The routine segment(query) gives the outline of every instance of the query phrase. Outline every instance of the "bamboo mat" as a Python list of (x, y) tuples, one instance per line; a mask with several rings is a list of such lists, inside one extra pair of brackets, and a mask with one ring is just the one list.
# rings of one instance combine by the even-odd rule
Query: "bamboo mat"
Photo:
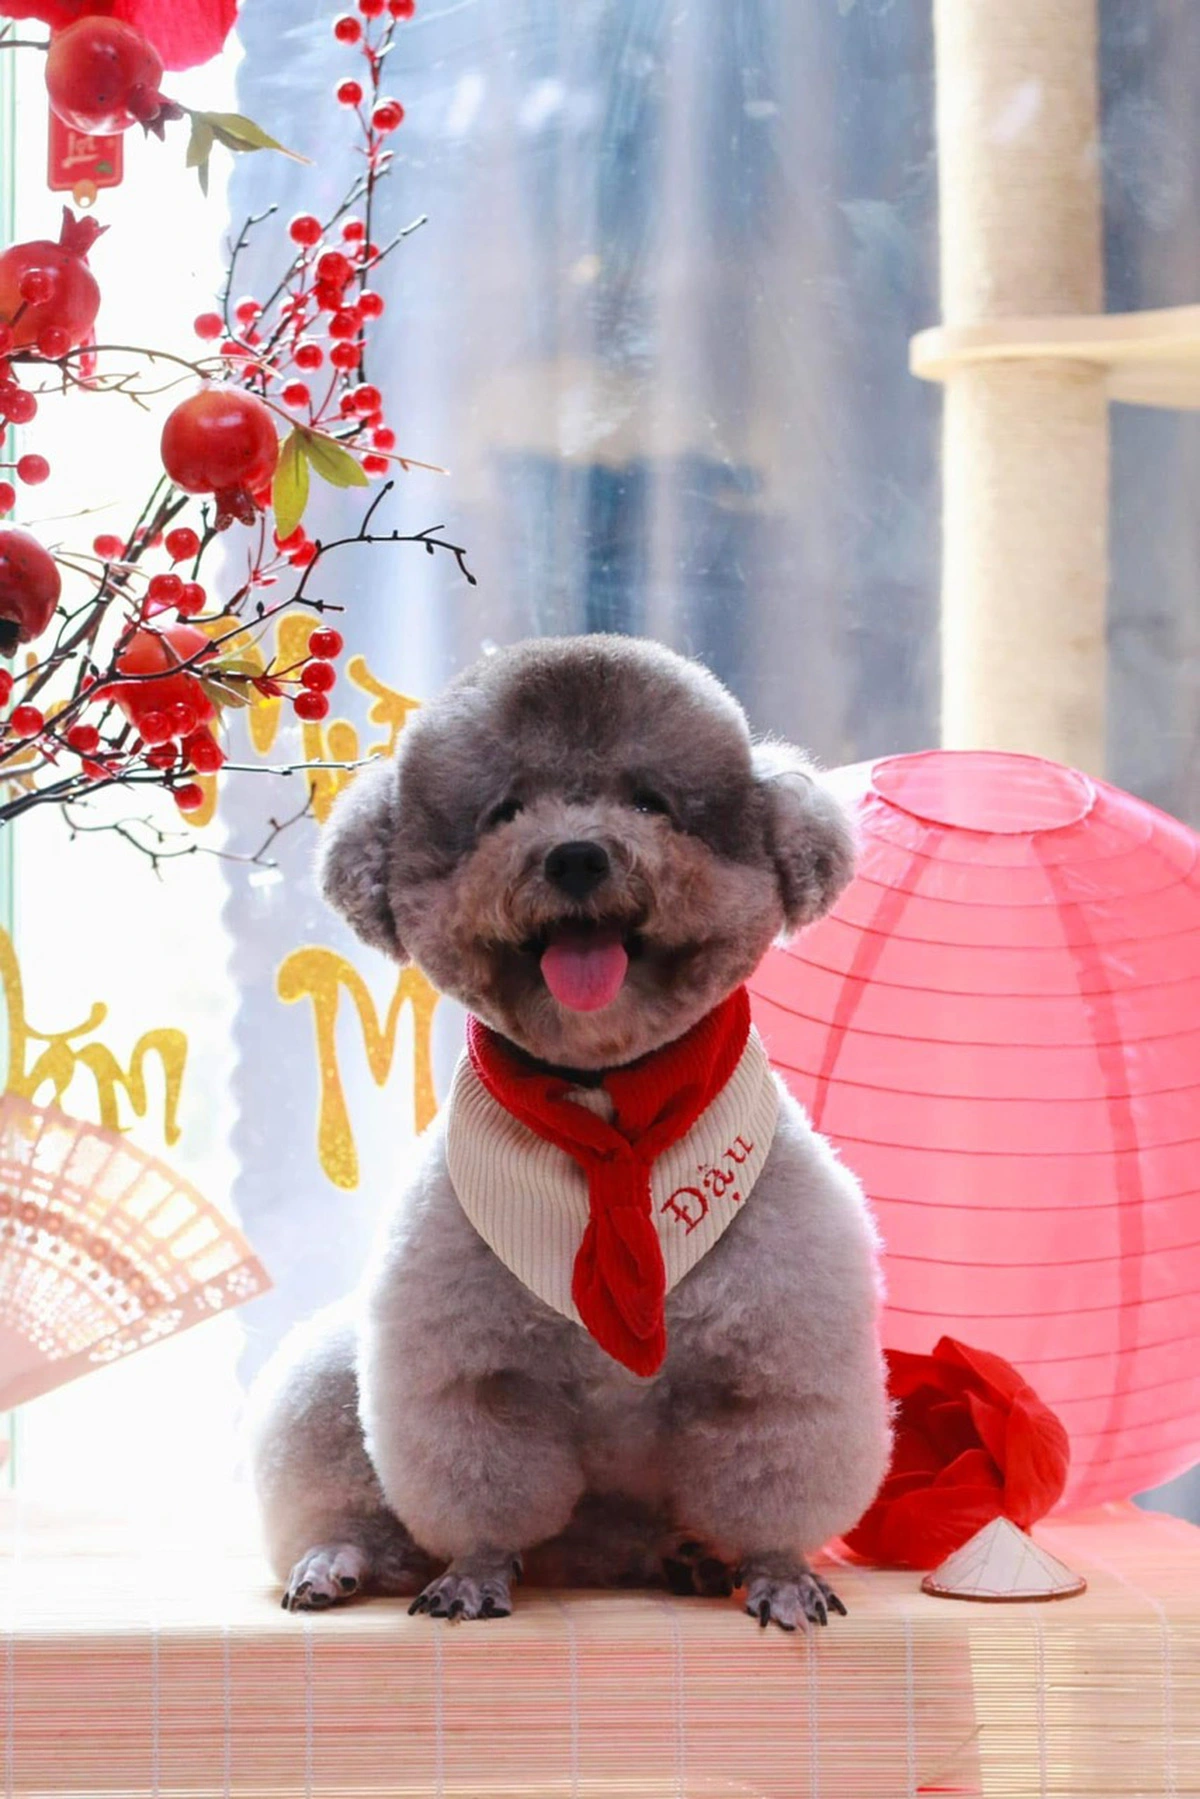
[(1200, 1795), (1200, 1530), (1119, 1506), (1039, 1528), (1038, 1539), (1090, 1581), (1084, 1597), (1047, 1605), (990, 1606), (924, 1598), (914, 1576), (837, 1566), (832, 1576), (851, 1613), (817, 1638), (763, 1633), (730, 1602), (677, 1600), (648, 1594), (561, 1595), (523, 1591), (512, 1619), (475, 1627), (408, 1618), (403, 1602), (376, 1600), (313, 1617), (286, 1615), (255, 1551), (252, 1527), (130, 1527), (38, 1513), (9, 1499), (0, 1508), (6, 1562), (0, 1575), (2, 1776), (5, 1799), (57, 1794), (265, 1799), (429, 1795), (454, 1799), (542, 1799), (847, 1796), (859, 1799), (938, 1793), (1033, 1796)]

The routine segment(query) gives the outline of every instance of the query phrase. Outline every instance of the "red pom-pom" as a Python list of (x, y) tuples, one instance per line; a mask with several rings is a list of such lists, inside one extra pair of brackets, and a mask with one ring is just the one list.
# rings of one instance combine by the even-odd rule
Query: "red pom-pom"
[(930, 1356), (888, 1351), (889, 1395), (897, 1405), (893, 1454), (889, 1472), (872, 1506), (845, 1540), (850, 1550), (867, 1560), (889, 1566), (932, 1568), (995, 1518), (1005, 1517), (1025, 1531), (1053, 1508), (1064, 1492), (1069, 1465), (1069, 1441), (1063, 1424), (1005, 1359), (943, 1336)]

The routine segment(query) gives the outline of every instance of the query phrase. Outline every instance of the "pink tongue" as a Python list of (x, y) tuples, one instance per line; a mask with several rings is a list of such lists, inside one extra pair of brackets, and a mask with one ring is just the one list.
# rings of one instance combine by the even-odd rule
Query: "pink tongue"
[(541, 958), (541, 972), (552, 995), (561, 1004), (573, 1010), (588, 1012), (602, 1009), (614, 1001), (621, 989), (628, 966), (628, 955), (619, 940), (578, 938), (551, 943)]

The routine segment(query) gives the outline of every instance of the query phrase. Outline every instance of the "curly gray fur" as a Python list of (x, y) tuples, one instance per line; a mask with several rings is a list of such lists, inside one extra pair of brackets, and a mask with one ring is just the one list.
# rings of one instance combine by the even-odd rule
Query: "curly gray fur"
[[(876, 1237), (858, 1185), (783, 1090), (777, 1136), (748, 1205), (667, 1299), (668, 1356), (657, 1376), (642, 1380), (611, 1360), (580, 1327), (543, 1304), (498, 1260), (467, 1220), (450, 1183), (440, 1122), (424, 1138), (418, 1167), (388, 1215), (359, 1293), (288, 1338), (252, 1395), (254, 1463), (270, 1556), (290, 1603), (329, 1604), (360, 1590), (424, 1591), (423, 1609), (461, 1617), (504, 1615), (512, 1566), (523, 1556), (528, 1578), (565, 1585), (659, 1580), (685, 1537), (710, 1568), (736, 1567), (762, 1620), (824, 1619), (831, 1600), (804, 1557), (854, 1524), (873, 1496), (889, 1458), (889, 1430), (877, 1326), (879, 1291)], [(397, 760), (366, 771), (333, 811), (322, 850), (322, 889), (368, 943), (419, 966), (514, 1044), (547, 1063), (587, 1071), (623, 1064), (676, 1039), (751, 973), (773, 938), (823, 913), (852, 873), (850, 825), (805, 758), (785, 744), (753, 744), (740, 708), (708, 672), (651, 643), (596, 636), (535, 642), (493, 655), (458, 680), (405, 730)], [(619, 997), (599, 1013), (572, 1012), (550, 997), (529, 943), (561, 916), (564, 902), (541, 873), (550, 846), (582, 837), (604, 844), (612, 869), (600, 892), (572, 911), (637, 935), (639, 950)]]

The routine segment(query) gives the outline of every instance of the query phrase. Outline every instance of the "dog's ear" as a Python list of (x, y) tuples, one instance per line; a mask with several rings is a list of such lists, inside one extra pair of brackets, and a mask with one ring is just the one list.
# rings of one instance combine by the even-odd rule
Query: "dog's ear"
[(340, 913), (365, 942), (401, 962), (408, 960), (397, 931), (388, 892), (388, 873), (396, 829), (399, 800), (399, 768), (391, 758), (376, 758), (358, 773), (351, 785), (339, 797), (320, 837), (317, 870), (319, 885), (325, 900)]
[(783, 742), (765, 741), (753, 747), (754, 776), (766, 800), (767, 847), (775, 866), (787, 929), (791, 933), (827, 912), (853, 875), (855, 855), (854, 835), (848, 816), (831, 792), (821, 782), (815, 768), (800, 751)]

